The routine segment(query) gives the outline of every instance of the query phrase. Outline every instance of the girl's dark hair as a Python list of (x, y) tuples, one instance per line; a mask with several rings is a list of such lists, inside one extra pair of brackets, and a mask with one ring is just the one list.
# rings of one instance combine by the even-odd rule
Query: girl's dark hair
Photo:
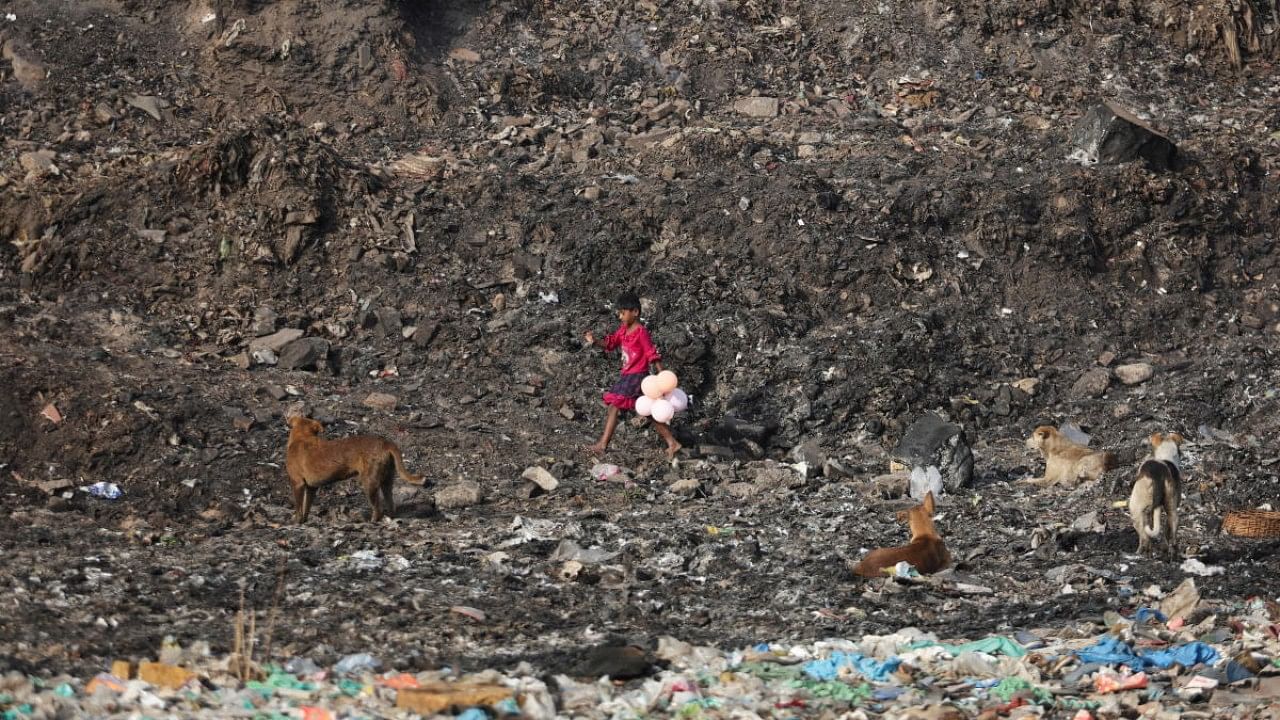
[(634, 292), (624, 292), (617, 298), (616, 305), (616, 309), (621, 310), (641, 310), (640, 298)]

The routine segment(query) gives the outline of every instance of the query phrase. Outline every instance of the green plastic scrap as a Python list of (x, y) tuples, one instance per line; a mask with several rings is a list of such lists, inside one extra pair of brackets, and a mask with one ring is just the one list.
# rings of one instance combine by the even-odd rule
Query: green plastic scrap
[(339, 690), (345, 695), (353, 697), (358, 696), (364, 688), (364, 684), (358, 681), (348, 678), (344, 678), (337, 683)]
[(12, 695), (5, 693), (0, 693), (0, 704), (7, 704), (12, 703), (13, 699)]
[(1014, 641), (1004, 636), (991, 636), (982, 640), (956, 645), (949, 645), (927, 641), (922, 641), (910, 644), (907, 648), (912, 650), (926, 647), (937, 646), (942, 648), (953, 656), (966, 652), (980, 652), (993, 655), (1003, 654), (1010, 657), (1019, 658), (1024, 656), (1028, 653), (1023, 647)]
[(1100, 701), (1068, 696), (1057, 698), (1057, 703), (1059, 707), (1076, 710), (1082, 709), (1093, 710), (1101, 706)]
[(871, 698), (873, 693), (871, 684), (865, 683), (855, 686), (839, 681), (826, 681), (796, 680), (790, 682), (789, 686), (793, 688), (804, 689), (814, 697), (832, 699), (853, 704), (859, 704)]
[(1043, 688), (1038, 688), (1024, 678), (1009, 677), (1003, 679), (991, 690), (991, 694), (1007, 703), (1017, 694), (1026, 690), (1032, 690), (1032, 695), (1037, 704), (1053, 704), (1053, 696), (1051, 692)]
[(18, 720), (20, 717), (32, 714), (34, 710), (33, 706), (29, 704), (23, 704), (15, 708), (13, 708), (5, 711), (1, 717), (5, 720)]
[(55, 687), (54, 694), (60, 697), (67, 698), (73, 697), (75, 693), (74, 689), (67, 683), (63, 683)]

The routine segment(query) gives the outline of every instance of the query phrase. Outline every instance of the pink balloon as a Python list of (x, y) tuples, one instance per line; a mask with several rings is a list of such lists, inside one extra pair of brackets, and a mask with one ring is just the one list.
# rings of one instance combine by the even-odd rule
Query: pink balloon
[(668, 423), (673, 417), (675, 412), (670, 402), (660, 399), (653, 401), (651, 411), (651, 416), (654, 421), (664, 424)]
[(687, 395), (683, 390), (676, 388), (669, 392), (666, 399), (672, 406), (675, 412), (682, 412), (687, 409), (689, 403), (689, 399)]
[(644, 417), (650, 416), (654, 401), (652, 398), (645, 396), (641, 396), (635, 400), (635, 410), (638, 415)]
[(675, 373), (669, 370), (662, 370), (657, 376), (660, 383), (659, 387), (664, 394), (673, 391), (678, 385), (678, 378)]
[(641, 388), (644, 395), (652, 399), (656, 400), (661, 398), (665, 391), (661, 387), (661, 382), (658, 376), (654, 375), (646, 376), (642, 381)]

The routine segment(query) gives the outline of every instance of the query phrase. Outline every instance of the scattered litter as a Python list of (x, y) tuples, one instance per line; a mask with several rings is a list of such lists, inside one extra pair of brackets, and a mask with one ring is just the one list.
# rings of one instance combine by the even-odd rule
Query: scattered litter
[(87, 492), (92, 496), (110, 500), (114, 500), (120, 498), (123, 494), (122, 490), (114, 483), (99, 481), (87, 487), (81, 487), (80, 489)]
[(1224, 574), (1226, 569), (1222, 566), (1215, 566), (1206, 565), (1199, 560), (1194, 558), (1188, 558), (1180, 566), (1181, 570), (1186, 573), (1202, 576), (1208, 576)]

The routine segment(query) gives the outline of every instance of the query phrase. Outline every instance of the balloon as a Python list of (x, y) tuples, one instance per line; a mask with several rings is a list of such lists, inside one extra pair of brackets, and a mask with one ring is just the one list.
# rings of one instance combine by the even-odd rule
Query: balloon
[(663, 370), (656, 376), (659, 380), (661, 392), (665, 394), (675, 389), (678, 385), (678, 379), (675, 373), (669, 370)]
[(660, 399), (665, 391), (661, 387), (661, 383), (659, 376), (653, 375), (645, 377), (642, 381), (641, 388), (644, 395), (654, 400)]
[(681, 412), (687, 409), (689, 403), (689, 399), (687, 395), (683, 390), (676, 388), (669, 392), (666, 398), (673, 408), (676, 413)]
[(653, 420), (659, 423), (666, 424), (674, 417), (674, 410), (670, 402), (660, 399), (652, 402), (651, 416)]
[(650, 416), (652, 407), (654, 400), (647, 396), (641, 396), (635, 400), (635, 410), (638, 415), (644, 417)]

